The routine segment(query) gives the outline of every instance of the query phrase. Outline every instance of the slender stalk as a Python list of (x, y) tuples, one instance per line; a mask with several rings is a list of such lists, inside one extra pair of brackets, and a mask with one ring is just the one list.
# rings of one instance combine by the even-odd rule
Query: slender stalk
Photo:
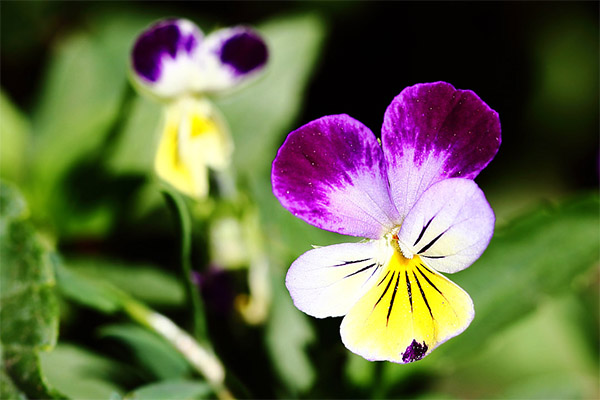
[(167, 189), (163, 189), (163, 194), (167, 203), (173, 212), (177, 224), (180, 237), (180, 260), (189, 298), (191, 299), (194, 324), (194, 335), (197, 340), (208, 342), (208, 334), (205, 319), (204, 305), (198, 288), (194, 283), (192, 279), (191, 250), (192, 229), (191, 222), (191, 215), (183, 197), (174, 190)]
[(224, 368), (219, 359), (209, 350), (202, 346), (188, 334), (169, 319), (161, 314), (150, 309), (140, 303), (130, 298), (123, 302), (123, 309), (134, 320), (147, 327), (161, 336), (173, 345), (177, 350), (191, 365), (195, 370), (205, 377), (219, 399), (224, 400), (229, 400), (235, 398), (224, 384), (225, 372)]

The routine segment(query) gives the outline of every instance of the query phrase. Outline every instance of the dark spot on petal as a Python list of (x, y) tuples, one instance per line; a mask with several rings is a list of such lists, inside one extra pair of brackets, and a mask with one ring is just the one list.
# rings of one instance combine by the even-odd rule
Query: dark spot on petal
[(413, 339), (412, 343), (408, 346), (406, 350), (402, 355), (402, 360), (404, 363), (408, 363), (420, 360), (424, 357), (429, 347), (424, 342), (421, 344), (417, 342), (417, 341)]
[(165, 56), (176, 58), (178, 50), (182, 49), (189, 53), (197, 46), (198, 40), (194, 34), (184, 35), (177, 24), (177, 20), (165, 20), (154, 25), (140, 35), (134, 45), (132, 52), (132, 62), (134, 70), (142, 77), (152, 82), (158, 81), (160, 77), (162, 65), (161, 59)]
[(245, 74), (263, 65), (267, 61), (268, 53), (266, 45), (258, 35), (252, 32), (248, 31), (233, 36), (226, 40), (221, 50), (220, 58), (223, 63), (231, 65), (240, 74)]

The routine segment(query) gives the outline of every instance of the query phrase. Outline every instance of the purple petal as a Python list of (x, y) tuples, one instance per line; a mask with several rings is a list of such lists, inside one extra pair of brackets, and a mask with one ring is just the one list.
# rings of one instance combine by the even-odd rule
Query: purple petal
[(434, 183), (445, 178), (458, 177), (473, 179), (493, 158), (497, 152), (501, 142), (500, 125), (498, 114), (488, 106), (473, 91), (456, 89), (445, 81), (436, 83), (420, 84), (404, 89), (392, 102), (386, 111), (382, 132), (382, 140), (385, 157), (388, 164), (389, 179), (393, 198), (399, 212), (404, 217), (421, 194)]
[(219, 30), (212, 33), (208, 36), (201, 46), (200, 66), (203, 76), (203, 80), (197, 90), (206, 91), (218, 91), (231, 88), (245, 79), (256, 74), (266, 65), (268, 58), (268, 50), (266, 44), (259, 34), (247, 27), (234, 27)]
[(201, 31), (189, 21), (169, 19), (161, 21), (153, 25), (141, 34), (135, 42), (132, 52), (132, 63), (134, 71), (141, 77), (150, 82), (156, 82), (160, 80), (163, 69), (163, 62), (166, 57), (173, 59), (181, 55), (189, 57), (193, 51), (197, 48), (202, 36)]
[(238, 75), (246, 74), (262, 66), (266, 63), (268, 56), (267, 48), (261, 37), (253, 31), (247, 29), (238, 32), (223, 41), (220, 51), (220, 59), (222, 63), (227, 64), (234, 68)]
[(360, 122), (346, 115), (334, 115), (320, 118), (305, 125), (290, 134), (280, 149), (273, 163), (272, 176), (273, 192), (283, 206), (296, 216), (311, 224), (324, 229), (343, 234), (373, 238), (379, 238), (395, 226), (398, 215), (390, 199), (387, 183), (385, 163), (381, 149), (373, 133)]

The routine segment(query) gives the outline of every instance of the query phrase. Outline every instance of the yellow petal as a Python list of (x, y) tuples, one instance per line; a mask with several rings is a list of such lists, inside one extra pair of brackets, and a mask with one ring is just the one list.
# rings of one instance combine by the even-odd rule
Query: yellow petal
[(397, 248), (387, 265), (387, 269), (373, 287), (359, 300), (345, 317), (342, 323), (341, 330), (342, 339), (347, 348), (369, 360), (385, 360), (401, 363), (417, 361), (429, 353), (440, 344), (464, 331), (473, 319), (474, 311), (472, 300), (460, 287), (424, 264), (419, 255), (407, 260)]
[(180, 149), (183, 158), (192, 163), (196, 160), (200, 159), (207, 166), (214, 169), (223, 169), (229, 165), (233, 148), (233, 144), (231, 140), (228, 127), (224, 119), (215, 107), (206, 99), (187, 98), (180, 101), (179, 107), (182, 111), (182, 117), (180, 127), (180, 136), (181, 140)]
[(178, 190), (192, 197), (201, 198), (205, 196), (208, 192), (208, 180), (206, 167), (199, 159), (191, 166), (189, 160), (184, 158), (180, 150), (180, 129), (182, 114), (182, 110), (176, 107), (172, 107), (167, 110), (162, 134), (155, 160), (155, 168), (157, 173), (160, 177)]
[(163, 130), (155, 161), (155, 167), (158, 175), (178, 190), (192, 197), (199, 198), (205, 197), (208, 193), (208, 167), (219, 169), (228, 166), (233, 147), (226, 124), (213, 106), (207, 100), (191, 98), (184, 98), (172, 104), (167, 108)]

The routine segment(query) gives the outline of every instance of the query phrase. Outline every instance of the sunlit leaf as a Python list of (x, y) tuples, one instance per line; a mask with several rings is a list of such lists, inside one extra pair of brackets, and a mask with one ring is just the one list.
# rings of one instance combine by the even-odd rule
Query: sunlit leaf
[(56, 343), (58, 332), (58, 305), (55, 293), (51, 254), (42, 242), (33, 227), (25, 217), (25, 206), (22, 198), (15, 188), (0, 181), (0, 253), (2, 257), (0, 264), (0, 319), (2, 323), (0, 334), (4, 374), (2, 386), (8, 389), (17, 388), (28, 396), (36, 398), (50, 398), (61, 396), (49, 386), (39, 366), (39, 354), (51, 350)]
[(166, 398), (174, 400), (187, 400), (212, 398), (210, 386), (203, 382), (193, 381), (173, 380), (171, 381), (163, 381), (141, 387), (130, 393), (125, 396), (125, 400), (161, 400)]
[(164, 339), (149, 331), (136, 325), (126, 324), (119, 325), (110, 325), (101, 328), (100, 334), (105, 337), (114, 338), (121, 341), (131, 348), (139, 361), (142, 368), (149, 370), (157, 379), (171, 379), (180, 378), (190, 373), (191, 370), (187, 362), (170, 344), (166, 343)]

